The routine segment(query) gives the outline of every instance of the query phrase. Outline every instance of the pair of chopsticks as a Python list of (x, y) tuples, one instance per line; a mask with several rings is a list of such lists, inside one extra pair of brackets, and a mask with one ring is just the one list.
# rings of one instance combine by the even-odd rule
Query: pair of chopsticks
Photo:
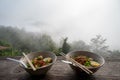
[(36, 69), (30, 60), (24, 52), (22, 54), (24, 55), (25, 59), (26, 59), (33, 70), (34, 72)]
[(88, 74), (92, 74), (93, 72), (83, 65), (79, 63), (72, 58), (70, 56), (69, 60), (63, 52), (60, 52), (62, 53), (58, 53), (60, 54), (68, 60), (75, 64), (77, 66), (81, 69)]

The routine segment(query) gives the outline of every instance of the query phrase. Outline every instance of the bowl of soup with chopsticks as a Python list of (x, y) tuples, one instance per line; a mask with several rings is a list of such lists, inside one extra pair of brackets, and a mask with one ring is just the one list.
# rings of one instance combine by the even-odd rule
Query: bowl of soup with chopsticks
[(26, 68), (20, 64), (21, 67), (27, 71), (25, 72), (27, 72), (32, 75), (44, 75), (49, 71), (52, 66), (56, 61), (57, 60), (57, 56), (55, 55), (56, 54), (48, 51), (42, 51), (40, 52), (36, 52), (28, 53), (27, 56), (32, 64), (35, 68), (37, 70), (33, 70), (32, 68), (28, 62), (25, 57), (22, 57), (20, 60), (24, 62), (27, 66), (27, 68)]
[[(99, 69), (102, 67), (105, 62), (104, 58), (101, 56), (95, 53), (86, 51), (73, 51), (68, 53), (67, 52), (66, 56), (68, 59), (71, 58), (73, 59), (80, 64), (81, 64), (90, 70), (94, 73)], [(72, 69), (77, 73), (79, 73), (83, 72), (84, 74), (84, 71), (79, 68), (79, 67), (74, 64), (69, 64)]]

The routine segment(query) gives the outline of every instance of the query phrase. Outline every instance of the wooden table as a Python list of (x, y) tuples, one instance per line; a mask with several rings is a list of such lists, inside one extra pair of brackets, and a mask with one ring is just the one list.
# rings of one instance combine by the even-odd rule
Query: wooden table
[[(69, 65), (62, 62), (60, 61), (65, 58), (62, 58), (64, 57), (59, 56), (57, 61), (56, 62), (52, 67), (48, 73), (47, 72), (46, 76), (40, 77), (41, 76), (35, 77), (36, 76), (31, 76), (18, 65), (18, 63), (10, 61), (5, 59), (7, 57), (0, 57), (0, 80), (120, 80), (120, 59), (118, 59), (106, 60), (106, 62), (104, 66), (91, 76), (83, 75), (76, 75), (74, 71), (73, 73), (73, 71), (69, 66)], [(19, 59), (21, 57), (12, 57), (15, 58)]]

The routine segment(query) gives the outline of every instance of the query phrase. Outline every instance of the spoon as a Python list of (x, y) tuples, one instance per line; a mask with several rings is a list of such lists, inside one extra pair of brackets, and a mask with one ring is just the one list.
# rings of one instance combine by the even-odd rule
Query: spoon
[[(76, 65), (69, 61), (65, 60), (60, 60), (63, 62), (68, 64), (72, 64), (72, 65), (76, 66)], [(86, 67), (89, 68), (93, 68), (91, 67)]]
[(74, 65), (74, 66), (76, 65), (71, 62), (66, 60), (60, 60), (65, 63)]
[(27, 68), (27, 65), (22, 61), (16, 59), (10, 58), (5, 58), (12, 61), (14, 61), (20, 63), (26, 68)]
[(63, 62), (68, 64), (72, 64), (72, 62), (65, 60), (60, 60)]

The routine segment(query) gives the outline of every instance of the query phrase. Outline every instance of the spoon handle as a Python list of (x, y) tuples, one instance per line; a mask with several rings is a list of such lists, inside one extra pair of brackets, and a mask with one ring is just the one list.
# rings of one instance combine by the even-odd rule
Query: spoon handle
[(64, 60), (60, 60), (65, 63), (72, 64), (72, 62)]
[(19, 62), (20, 64), (20, 61), (16, 59), (10, 58), (5, 58), (12, 61)]
[(26, 68), (27, 68), (27, 65), (22, 61), (20, 61), (16, 59), (10, 58), (5, 58), (12, 61), (14, 61), (20, 63)]

